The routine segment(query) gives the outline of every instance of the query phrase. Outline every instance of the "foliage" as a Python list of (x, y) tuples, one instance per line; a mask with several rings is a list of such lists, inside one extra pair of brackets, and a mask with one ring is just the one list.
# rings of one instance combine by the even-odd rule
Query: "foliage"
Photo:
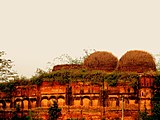
[(154, 83), (156, 86), (156, 88), (159, 88), (160, 86), (160, 75), (159, 71), (156, 75), (155, 77), (154, 75)]
[(157, 62), (156, 63), (156, 67), (157, 71), (160, 71), (160, 53), (155, 55)]
[(47, 73), (41, 69), (37, 69), (35, 76), (32, 76), (32, 77), (30, 81), (32, 85), (33, 84), (40, 85), (42, 82), (42, 80)]
[(154, 94), (152, 98), (152, 102), (155, 104), (156, 102), (158, 104), (160, 101), (160, 95), (159, 97), (160, 91), (160, 75), (158, 72), (155, 77), (154, 75), (154, 86), (155, 86), (154, 90)]
[(148, 115), (146, 111), (142, 112), (139, 113), (139, 116), (140, 120), (159, 120), (160, 116), (160, 104), (154, 104), (154, 106), (152, 110), (152, 115)]
[(11, 82), (4, 83), (0, 83), (0, 91), (5, 92), (9, 98), (10, 97), (13, 95), (11, 94), (15, 89), (15, 85), (13, 81), (9, 81)]
[(155, 76), (154, 84), (155, 84), (154, 94), (152, 98), (152, 102), (155, 103), (159, 103), (160, 101), (160, 95), (159, 97), (160, 93), (160, 75), (156, 75), (158, 76)]
[(20, 110), (20, 106), (21, 105), (17, 104), (14, 106), (15, 110), (13, 113), (13, 118), (12, 116), (11, 120), (31, 120), (29, 116), (25, 116), (25, 115), (20, 117), (18, 114), (21, 113)]
[(53, 101), (53, 105), (51, 105), (48, 112), (49, 114), (49, 120), (57, 120), (61, 115), (61, 110), (62, 109), (58, 108), (58, 105), (56, 101)]
[(154, 118), (154, 120), (158, 120), (160, 117), (160, 104), (155, 104), (153, 110), (152, 111), (153, 113), (152, 118)]
[(109, 85), (110, 86), (116, 86), (119, 78), (119, 76), (116, 72), (115, 74), (109, 74), (105, 76), (105, 80)]
[(105, 81), (109, 83), (110, 83), (110, 86), (114, 80), (115, 81), (118, 82), (118, 80), (129, 81), (131, 81), (133, 78), (137, 80), (139, 79), (138, 74), (132, 73), (134, 74), (130, 74), (114, 72), (110, 73), (98, 70), (91, 70), (93, 71), (83, 69), (79, 70), (81, 69), (75, 69), (73, 70), (62, 70), (54, 71), (50, 73), (47, 73), (43, 74), (43, 80), (47, 80), (48, 77), (48, 80), (56, 81), (59, 82), (68, 83), (69, 80), (69, 82), (82, 81), (90, 82), (94, 83), (99, 82), (99, 83)]
[(75, 58), (75, 59), (70, 56), (67, 54), (63, 54), (59, 57), (58, 57), (54, 59), (58, 59), (60, 62), (70, 64), (82, 64), (83, 60), (82, 58)]
[(103, 82), (107, 82), (109, 86), (117, 86), (117, 83), (122, 83), (128, 81), (129, 81), (132, 87), (134, 88), (138, 87), (137, 82), (139, 78), (139, 75), (135, 73), (127, 73), (113, 72), (109, 73), (104, 71), (98, 70), (77, 69), (65, 70), (59, 70), (51, 72), (45, 72), (39, 69), (38, 68), (36, 75), (31, 78), (30, 80), (26, 79), (19, 79), (8, 82), (2, 83), (0, 83), (0, 91), (5, 92), (10, 94), (11, 92), (15, 90), (16, 87), (15, 86), (39, 85), (44, 81), (57, 82), (61, 84), (65, 84), (73, 82), (80, 81), (91, 82), (91, 84), (103, 85)]
[(14, 110), (12, 120), (21, 120), (21, 119), (18, 115), (18, 114), (20, 111), (20, 106), (21, 105), (17, 104), (13, 107), (15, 107), (15, 112)]
[(160, 91), (160, 73), (159, 72), (155, 75), (154, 84), (154, 89), (153, 94), (154, 92), (152, 99), (153, 108), (152, 110), (152, 114), (150, 117), (149, 115), (147, 120), (159, 120), (160, 116), (160, 95), (159, 97)]
[(134, 88), (136, 88), (134, 87), (138, 88), (138, 85), (137, 84), (139, 79), (139, 75), (137, 73), (133, 73), (121, 72), (113, 72), (109, 74), (106, 74), (105, 79), (109, 85), (110, 86), (117, 86), (118, 81), (121, 83), (128, 82), (126, 81), (130, 82), (130, 84), (128, 84)]
[(16, 104), (15, 107), (16, 111), (19, 112), (20, 112), (20, 104)]
[(82, 64), (85, 58), (88, 57), (91, 51), (92, 50), (89, 51), (85, 49), (83, 50), (85, 53), (86, 54), (82, 57), (78, 58), (73, 58), (67, 54), (62, 54), (61, 56), (54, 58), (53, 63), (51, 64), (49, 61), (49, 65), (50, 63), (52, 66), (56, 64), (56, 63), (61, 64)]
[(84, 49), (83, 52), (84, 50), (84, 56), (78, 58), (74, 58), (67, 54), (62, 54), (61, 56), (54, 58), (52, 62), (48, 62), (49, 67), (48, 65), (48, 71), (52, 71), (52, 67), (56, 65), (67, 64), (71, 65), (72, 64), (82, 65), (85, 59), (94, 51), (96, 50), (92, 49), (88, 50)]
[(6, 54), (5, 53), (4, 51), (0, 51), (0, 82), (3, 82), (15, 79), (17, 76), (17, 74), (12, 70), (13, 64), (11, 63), (13, 63), (10, 59), (6, 59), (2, 57)]
[(156, 65), (157, 70), (160, 71), (160, 59), (159, 59)]
[(140, 111), (139, 114), (139, 120), (148, 120), (148, 118), (149, 118), (147, 114), (148, 114), (146, 111), (146, 110), (143, 112)]
[(153, 113), (151, 117), (155, 120), (159, 120), (157, 119), (160, 118), (160, 95), (159, 97), (160, 91), (160, 74), (159, 73), (155, 76), (155, 80), (154, 85), (155, 85), (154, 94), (152, 98), (152, 102), (154, 106), (153, 107), (152, 113)]

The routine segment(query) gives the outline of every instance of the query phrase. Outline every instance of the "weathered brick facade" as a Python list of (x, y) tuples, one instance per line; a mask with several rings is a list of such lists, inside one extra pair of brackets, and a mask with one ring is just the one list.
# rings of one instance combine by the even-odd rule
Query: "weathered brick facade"
[[(138, 115), (139, 111), (147, 110), (148, 113), (151, 114), (152, 104), (152, 99), (154, 87), (154, 78), (153, 74), (146, 74), (146, 72), (155, 72), (155, 64), (153, 59), (151, 55), (145, 52), (141, 51), (131, 51), (122, 57), (119, 61), (118, 67), (116, 67), (118, 60), (111, 54), (107, 52), (97, 52), (88, 57), (85, 62), (86, 66), (76, 65), (58, 65), (54, 67), (52, 72), (61, 70), (80, 69), (81, 72), (83, 68), (91, 70), (92, 69), (105, 70), (106, 74), (109, 72), (111, 73), (118, 69), (118, 72), (123, 72), (127, 71), (128, 76), (130, 76), (132, 71), (137, 73), (139, 79), (136, 79), (136, 87), (133, 86), (133, 82), (135, 79), (130, 78), (130, 81), (118, 79), (118, 82), (113, 86), (105, 81), (101, 81), (97, 83), (92, 82), (92, 78), (88, 78), (84, 80), (82, 76), (80, 81), (78, 77), (74, 76), (76, 79), (76, 81), (72, 80), (69, 82), (63, 83), (57, 82), (54, 78), (50, 77), (51, 80), (44, 78), (42, 83), (38, 85), (34, 85), (16, 86), (16, 88), (13, 92), (9, 94), (0, 91), (0, 118), (8, 118), (12, 117), (12, 113), (16, 104), (20, 105), (21, 110), (18, 115), (22, 116), (29, 115), (36, 119), (41, 118), (45, 120), (48, 118), (48, 110), (49, 106), (53, 103), (53, 100), (57, 100), (58, 104), (62, 109), (62, 115), (60, 119), (65, 120), (71, 118), (84, 118), (87, 120), (100, 120), (103, 118), (111, 120), (118, 120), (122, 118), (122, 108), (124, 111), (124, 120), (138, 120)], [(98, 78), (95, 77), (94, 80), (99, 81)], [(136, 56), (138, 60), (136, 62)], [(122, 106), (124, 102), (124, 108)], [(149, 61), (146, 59), (149, 58)], [(106, 58), (109, 56), (110, 58)]]
[(13, 94), (12, 98), (10, 98), (6, 94), (1, 92), (0, 97), (0, 103), (1, 117), (5, 116), (9, 116), (10, 113), (16, 104), (20, 104), (21, 110), (23, 114), (28, 114), (29, 110), (33, 112), (34, 117), (47, 119), (48, 116), (47, 111), (49, 107), (53, 100), (57, 100), (59, 107), (62, 107), (62, 119), (73, 118), (100, 119), (104, 117), (108, 119), (121, 118), (122, 114), (122, 95), (124, 98), (124, 116), (125, 120), (134, 120), (137, 118), (139, 110), (144, 111), (145, 107), (150, 114), (151, 112), (151, 102), (153, 82), (153, 78), (150, 76), (141, 76), (139, 83), (139, 88), (137, 92), (130, 86), (128, 82), (118, 83), (116, 87), (111, 87), (105, 82), (101, 85), (94, 85), (88, 82), (78, 82), (67, 84), (60, 84), (57, 82), (49, 82), (45, 81), (39, 86), (35, 85), (31, 86), (16, 86), (16, 90)]

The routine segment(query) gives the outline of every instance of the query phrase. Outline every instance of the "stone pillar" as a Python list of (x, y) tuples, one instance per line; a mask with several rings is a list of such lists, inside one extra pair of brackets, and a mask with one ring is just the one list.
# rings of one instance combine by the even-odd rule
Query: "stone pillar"
[(36, 107), (41, 107), (41, 100), (40, 102), (41, 99), (38, 95), (36, 103)]
[(28, 109), (31, 109), (31, 102), (29, 98), (28, 103)]

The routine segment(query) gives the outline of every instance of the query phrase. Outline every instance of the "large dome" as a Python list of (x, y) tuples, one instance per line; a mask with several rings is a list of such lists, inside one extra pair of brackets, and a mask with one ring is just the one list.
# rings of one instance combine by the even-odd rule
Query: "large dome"
[(117, 70), (120, 71), (126, 72), (124, 71), (136, 72), (141, 73), (149, 71), (156, 71), (156, 67), (154, 59), (150, 53), (144, 51), (136, 50), (133, 50), (129, 51), (122, 56), (119, 61), (118, 64)]
[(117, 65), (118, 59), (111, 53), (104, 51), (97, 51), (93, 53), (88, 56), (84, 61), (84, 66), (90, 69), (97, 70), (104, 70), (110, 72), (114, 70), (115, 70), (115, 69)]

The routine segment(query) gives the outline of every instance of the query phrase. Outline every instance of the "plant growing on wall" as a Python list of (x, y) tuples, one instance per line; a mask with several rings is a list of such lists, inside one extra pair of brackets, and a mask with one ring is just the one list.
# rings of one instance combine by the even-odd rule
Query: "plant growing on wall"
[(57, 120), (61, 115), (61, 110), (62, 109), (58, 108), (58, 105), (56, 101), (53, 101), (53, 106), (52, 104), (48, 110), (49, 116), (49, 120)]
[(18, 115), (18, 114), (20, 111), (20, 106), (21, 105), (17, 104), (15, 106), (15, 112), (14, 110), (12, 120), (21, 120), (21, 119)]
[(32, 77), (30, 81), (32, 85), (33, 84), (40, 85), (41, 84), (43, 80), (41, 79), (45, 78), (45, 76), (47, 73), (41, 69), (37, 69), (36, 72), (37, 73), (33, 76)]

